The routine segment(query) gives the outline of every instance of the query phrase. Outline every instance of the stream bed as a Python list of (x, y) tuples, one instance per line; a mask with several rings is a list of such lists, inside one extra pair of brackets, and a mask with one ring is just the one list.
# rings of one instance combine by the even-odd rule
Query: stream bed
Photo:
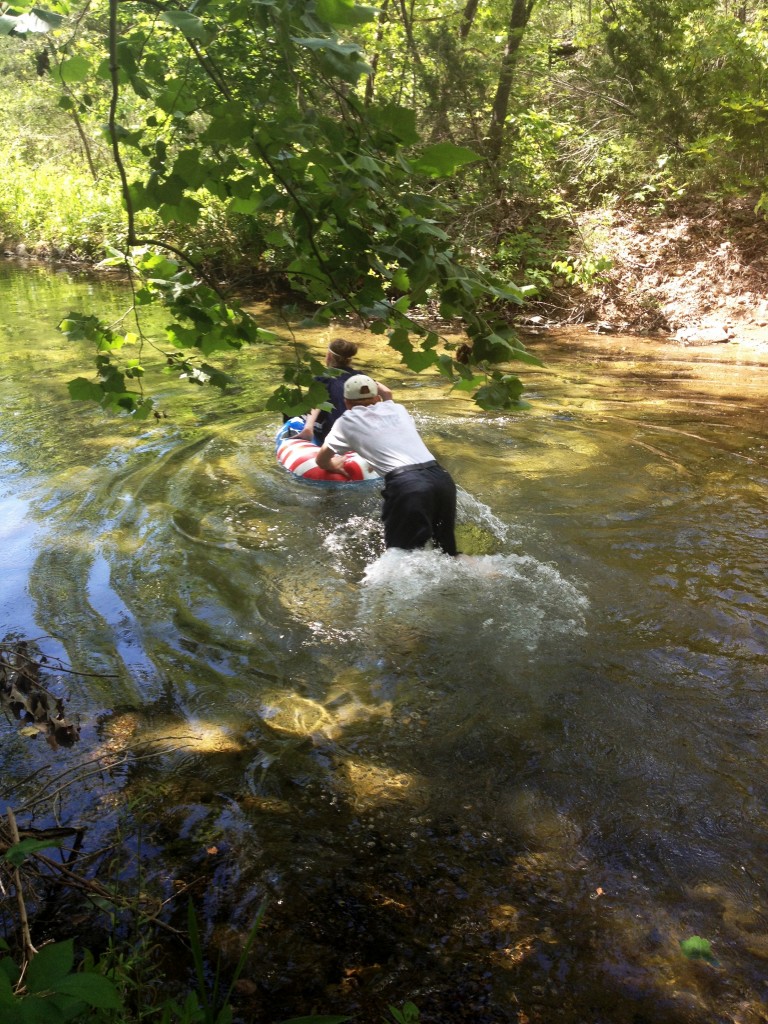
[[(322, 355), (332, 334), (282, 324), (275, 311), (262, 310), (264, 325), (284, 335), (286, 345), (247, 352), (227, 367), (238, 385), (225, 395), (168, 378), (157, 396), (161, 419), (138, 424), (68, 400), (65, 381), (90, 372), (91, 354), (67, 343), (54, 326), (72, 308), (120, 316), (129, 299), (118, 282), (0, 263), (0, 544), (0, 637), (30, 637), (59, 665), (56, 690), (80, 728), (79, 742), (59, 750), (1, 720), (0, 778), (3, 806), (19, 807), (46, 778), (77, 780), (35, 823), (84, 824), (87, 850), (118, 842), (121, 881), (156, 887), (182, 925), (192, 893), (211, 946), (235, 961), (260, 904), (268, 904), (235, 1004), (243, 1021), (268, 1023), (310, 1013), (348, 1013), (369, 1024), (411, 999), (426, 1024), (604, 1024), (764, 1023), (768, 993), (768, 611), (765, 603), (768, 526), (768, 349), (724, 345), (690, 349), (659, 340), (554, 331), (525, 341), (545, 365), (521, 368), (530, 410), (486, 414), (435, 376), (409, 374), (377, 337), (338, 330), (361, 344), (357, 365), (391, 386), (459, 487), (459, 560), (432, 551), (383, 553), (377, 486), (317, 487), (291, 478), (274, 459), (275, 416), (263, 406), (295, 341)], [(695, 935), (710, 942), (711, 957), (686, 957), (682, 944)], [(125, 834), (126, 806), (142, 832)]]

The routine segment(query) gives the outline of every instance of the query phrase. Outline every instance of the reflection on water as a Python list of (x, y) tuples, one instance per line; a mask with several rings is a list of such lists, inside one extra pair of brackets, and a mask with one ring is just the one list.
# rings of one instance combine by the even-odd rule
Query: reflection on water
[[(68, 707), (81, 715), (82, 739), (68, 763), (106, 751), (133, 751), (120, 773), (83, 785), (67, 814), (92, 823), (94, 842), (107, 831), (103, 788), (139, 797), (151, 811), (147, 842), (199, 874), (211, 937), (225, 952), (234, 949), (265, 893), (272, 901), (251, 971), (255, 992), (241, 1010), (248, 1019), (276, 1020), (317, 1009), (377, 1020), (410, 997), (429, 1021), (762, 1021), (768, 951), (765, 894), (768, 615), (764, 607), (768, 433), (764, 357), (731, 346), (697, 351), (644, 340), (559, 337), (534, 342), (547, 367), (524, 370), (532, 411), (514, 415), (484, 414), (428, 376), (414, 384), (375, 337), (363, 339), (360, 364), (383, 378), (413, 411), (426, 440), (459, 483), (459, 560), (431, 551), (382, 553), (378, 487), (313, 488), (294, 481), (274, 460), (274, 418), (260, 411), (279, 355), (260, 349), (231, 367), (242, 389), (229, 396), (167, 388), (162, 423), (136, 426), (67, 402), (61, 384), (82, 370), (81, 356), (48, 332), (44, 303), (75, 308), (82, 288), (89, 303), (121, 306), (122, 296), (102, 285), (2, 271), (4, 346), (24, 359), (6, 361), (0, 388), (4, 567), (0, 630), (49, 635), (49, 652), (102, 677), (72, 678)], [(47, 757), (7, 725), (0, 753), (0, 772), (12, 801)], [(694, 934), (711, 940), (718, 965), (685, 959), (679, 943)], [(328, 337), (298, 332), (319, 353)], [(42, 351), (55, 372), (35, 371)], [(20, 323), (33, 300), (35, 321)]]

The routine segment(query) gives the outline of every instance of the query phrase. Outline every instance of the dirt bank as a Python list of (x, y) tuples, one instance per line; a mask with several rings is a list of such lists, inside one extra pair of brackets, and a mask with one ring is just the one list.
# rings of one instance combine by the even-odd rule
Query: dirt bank
[(612, 265), (588, 291), (560, 293), (553, 302), (542, 304), (540, 313), (561, 323), (595, 324), (595, 330), (676, 335), (683, 344), (711, 344), (721, 330), (732, 340), (768, 348), (768, 225), (764, 217), (754, 211), (755, 199), (735, 202), (687, 205), (653, 215), (646, 212), (600, 211), (584, 216), (578, 227), (584, 251), (593, 257), (607, 257)]

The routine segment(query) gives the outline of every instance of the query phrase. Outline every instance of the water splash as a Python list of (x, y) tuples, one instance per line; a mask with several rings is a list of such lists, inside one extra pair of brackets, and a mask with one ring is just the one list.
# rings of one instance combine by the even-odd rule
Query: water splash
[(504, 554), (451, 558), (435, 551), (423, 550), (412, 552), (390, 549), (366, 570), (359, 599), (358, 627), (367, 634), (369, 641), (412, 653), (439, 650), (443, 664), (453, 657), (465, 665), (474, 663), (503, 668), (512, 658), (535, 651), (545, 642), (584, 634), (588, 599), (577, 585), (565, 579), (556, 567), (526, 555)]
[(332, 554), (338, 557), (342, 564), (365, 562), (370, 561), (378, 556), (383, 545), (383, 528), (379, 520), (372, 516), (364, 515), (352, 515), (342, 521), (332, 524), (323, 538), (323, 546)]
[(504, 541), (508, 539), (510, 527), (495, 515), (487, 505), (481, 502), (468, 492), (459, 487), (457, 491), (457, 519), (459, 523), (467, 522), (475, 524), (489, 531), (498, 541)]

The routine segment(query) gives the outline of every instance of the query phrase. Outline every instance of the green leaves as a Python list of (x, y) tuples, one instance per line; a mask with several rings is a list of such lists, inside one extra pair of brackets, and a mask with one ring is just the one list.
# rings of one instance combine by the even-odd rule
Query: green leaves
[(524, 390), (522, 382), (515, 376), (495, 371), (491, 375), (489, 382), (478, 389), (474, 397), (476, 404), (485, 410), (506, 410), (516, 408), (527, 408), (528, 404), (520, 399)]
[(73, 942), (71, 939), (63, 942), (43, 946), (35, 957), (30, 962), (26, 975), (26, 986), (30, 992), (38, 992), (47, 988), (55, 988), (72, 970), (74, 966), (74, 955)]
[(100, 403), (104, 394), (103, 388), (99, 384), (82, 377), (78, 377), (68, 382), (67, 387), (71, 399), (75, 401), (88, 401)]
[(15, 998), (14, 993), (14, 986), (18, 979), (20, 972), (18, 968), (9, 957), (5, 956), (0, 961), (0, 1008), (6, 1009), (13, 1006)]
[(420, 138), (416, 125), (416, 114), (414, 110), (395, 103), (372, 105), (366, 108), (367, 118), (376, 129), (387, 132), (402, 145), (407, 146), (415, 145)]
[(215, 34), (207, 28), (200, 18), (186, 11), (165, 9), (160, 16), (160, 20), (172, 27), (181, 31), (186, 37), (198, 40), (206, 44), (211, 42)]
[(100, 975), (91, 973), (77, 973), (61, 979), (56, 987), (56, 992), (70, 996), (94, 1008), (118, 1010), (122, 1009), (122, 1002), (113, 984), (106, 978)]
[(89, 1008), (119, 1011), (123, 1008), (122, 1001), (113, 983), (103, 975), (90, 971), (76, 971), (73, 943), (72, 939), (43, 946), (29, 962), (24, 975), (25, 994), (19, 995), (13, 990), (19, 977), (19, 970), (7, 955), (0, 962), (0, 1017), (4, 1024), (64, 1024), (68, 1021), (82, 1018)]
[[(159, 362), (166, 374), (179, 370), (189, 384), (225, 387), (230, 379), (210, 363), (217, 353), (231, 353), (246, 344), (275, 341), (238, 302), (223, 297), (215, 281), (219, 263), (226, 265), (228, 244), (243, 249), (235, 258), (287, 278), (317, 324), (351, 315), (385, 334), (410, 371), (436, 370), (448, 380), (473, 380), (473, 371), (454, 362), (438, 337), (421, 324), (421, 309), (432, 303), (445, 318), (463, 320), (472, 341), (471, 358), (480, 365), (526, 359), (520, 342), (496, 325), (502, 307), (523, 301), (523, 291), (465, 263), (445, 226), (447, 208), (424, 178), (442, 181), (481, 158), (474, 150), (445, 141), (419, 148), (416, 112), (397, 102), (364, 103), (357, 88), (359, 76), (371, 71), (357, 43), (336, 34), (372, 22), (377, 11), (352, 0), (263, 0), (255, 7), (245, 0), (189, 8), (146, 7), (138, 0), (129, 20), (120, 4), (120, 30), (111, 43), (120, 70), (114, 83), (105, 54), (101, 61), (78, 40), (60, 62), (59, 82), (70, 87), (100, 73), (114, 89), (122, 123), (109, 122), (109, 137), (122, 163), (123, 200), (130, 219), (130, 251), (113, 256), (134, 274), (136, 307), (159, 302), (170, 314)], [(79, 376), (68, 384), (71, 397), (138, 417), (149, 415), (152, 400), (142, 392), (154, 369), (141, 352), (128, 352), (137, 340), (78, 312), (63, 319), (60, 330), (74, 341), (89, 340), (96, 352), (96, 379)], [(284, 380), (269, 405), (287, 412), (306, 410), (311, 384), (298, 378)], [(511, 402), (511, 385), (497, 385), (486, 392), (483, 402)], [(141, 226), (146, 223), (160, 243), (142, 241)]]
[(517, 360), (532, 365), (542, 366), (541, 361), (523, 348), (519, 341), (509, 338), (509, 328), (503, 337), (500, 329), (476, 339), (473, 346), (473, 358), (478, 362), (498, 363), (511, 360)]
[(690, 959), (703, 959), (712, 963), (716, 963), (710, 941), (700, 936), (692, 936), (680, 942), (680, 946), (681, 950), (686, 957)]
[(348, 82), (355, 83), (362, 75), (371, 73), (371, 67), (361, 59), (359, 48), (356, 44), (348, 43), (341, 43), (327, 38), (309, 37), (295, 37), (293, 41), (299, 45), (314, 51), (323, 57), (328, 72), (339, 77)]
[(90, 341), (97, 351), (96, 364), (98, 379), (93, 382), (81, 376), (67, 383), (68, 391), (72, 400), (97, 402), (106, 410), (114, 412), (131, 412), (139, 419), (145, 419), (151, 411), (152, 403), (144, 399), (140, 391), (135, 393), (126, 386), (125, 378), (137, 379), (143, 376), (144, 371), (137, 359), (127, 359), (122, 371), (112, 361), (112, 353), (119, 351), (127, 341), (132, 341), (131, 336), (119, 335), (93, 315), (72, 312), (59, 323), (59, 330), (71, 341)]
[(375, 17), (377, 12), (374, 7), (356, 5), (353, 0), (316, 0), (315, 8), (318, 16), (328, 23), (335, 25), (357, 25), (372, 21)]
[(92, 68), (91, 63), (88, 59), (81, 55), (77, 55), (69, 59), (65, 60), (57, 67), (53, 71), (53, 76), (65, 84), (72, 84), (86, 80), (91, 73)]
[(454, 174), (458, 168), (483, 159), (480, 155), (465, 147), (445, 142), (441, 142), (428, 147), (413, 162), (413, 168), (419, 172), (435, 178), (448, 176)]
[(408, 1001), (403, 1006), (401, 1010), (390, 1004), (389, 1011), (393, 1018), (396, 1024), (418, 1024), (420, 1017), (420, 1013), (417, 1007), (412, 1002)]
[(410, 369), (417, 373), (438, 363), (438, 357), (433, 348), (437, 341), (437, 336), (431, 333), (426, 336), (421, 349), (415, 348), (410, 340), (408, 331), (402, 326), (389, 333), (389, 340), (391, 347), (400, 352), (402, 360)]
[(55, 840), (41, 840), (30, 837), (19, 841), (8, 848), (4, 855), (4, 859), (14, 867), (19, 868), (27, 858), (32, 854), (40, 850), (60, 846), (59, 842)]

